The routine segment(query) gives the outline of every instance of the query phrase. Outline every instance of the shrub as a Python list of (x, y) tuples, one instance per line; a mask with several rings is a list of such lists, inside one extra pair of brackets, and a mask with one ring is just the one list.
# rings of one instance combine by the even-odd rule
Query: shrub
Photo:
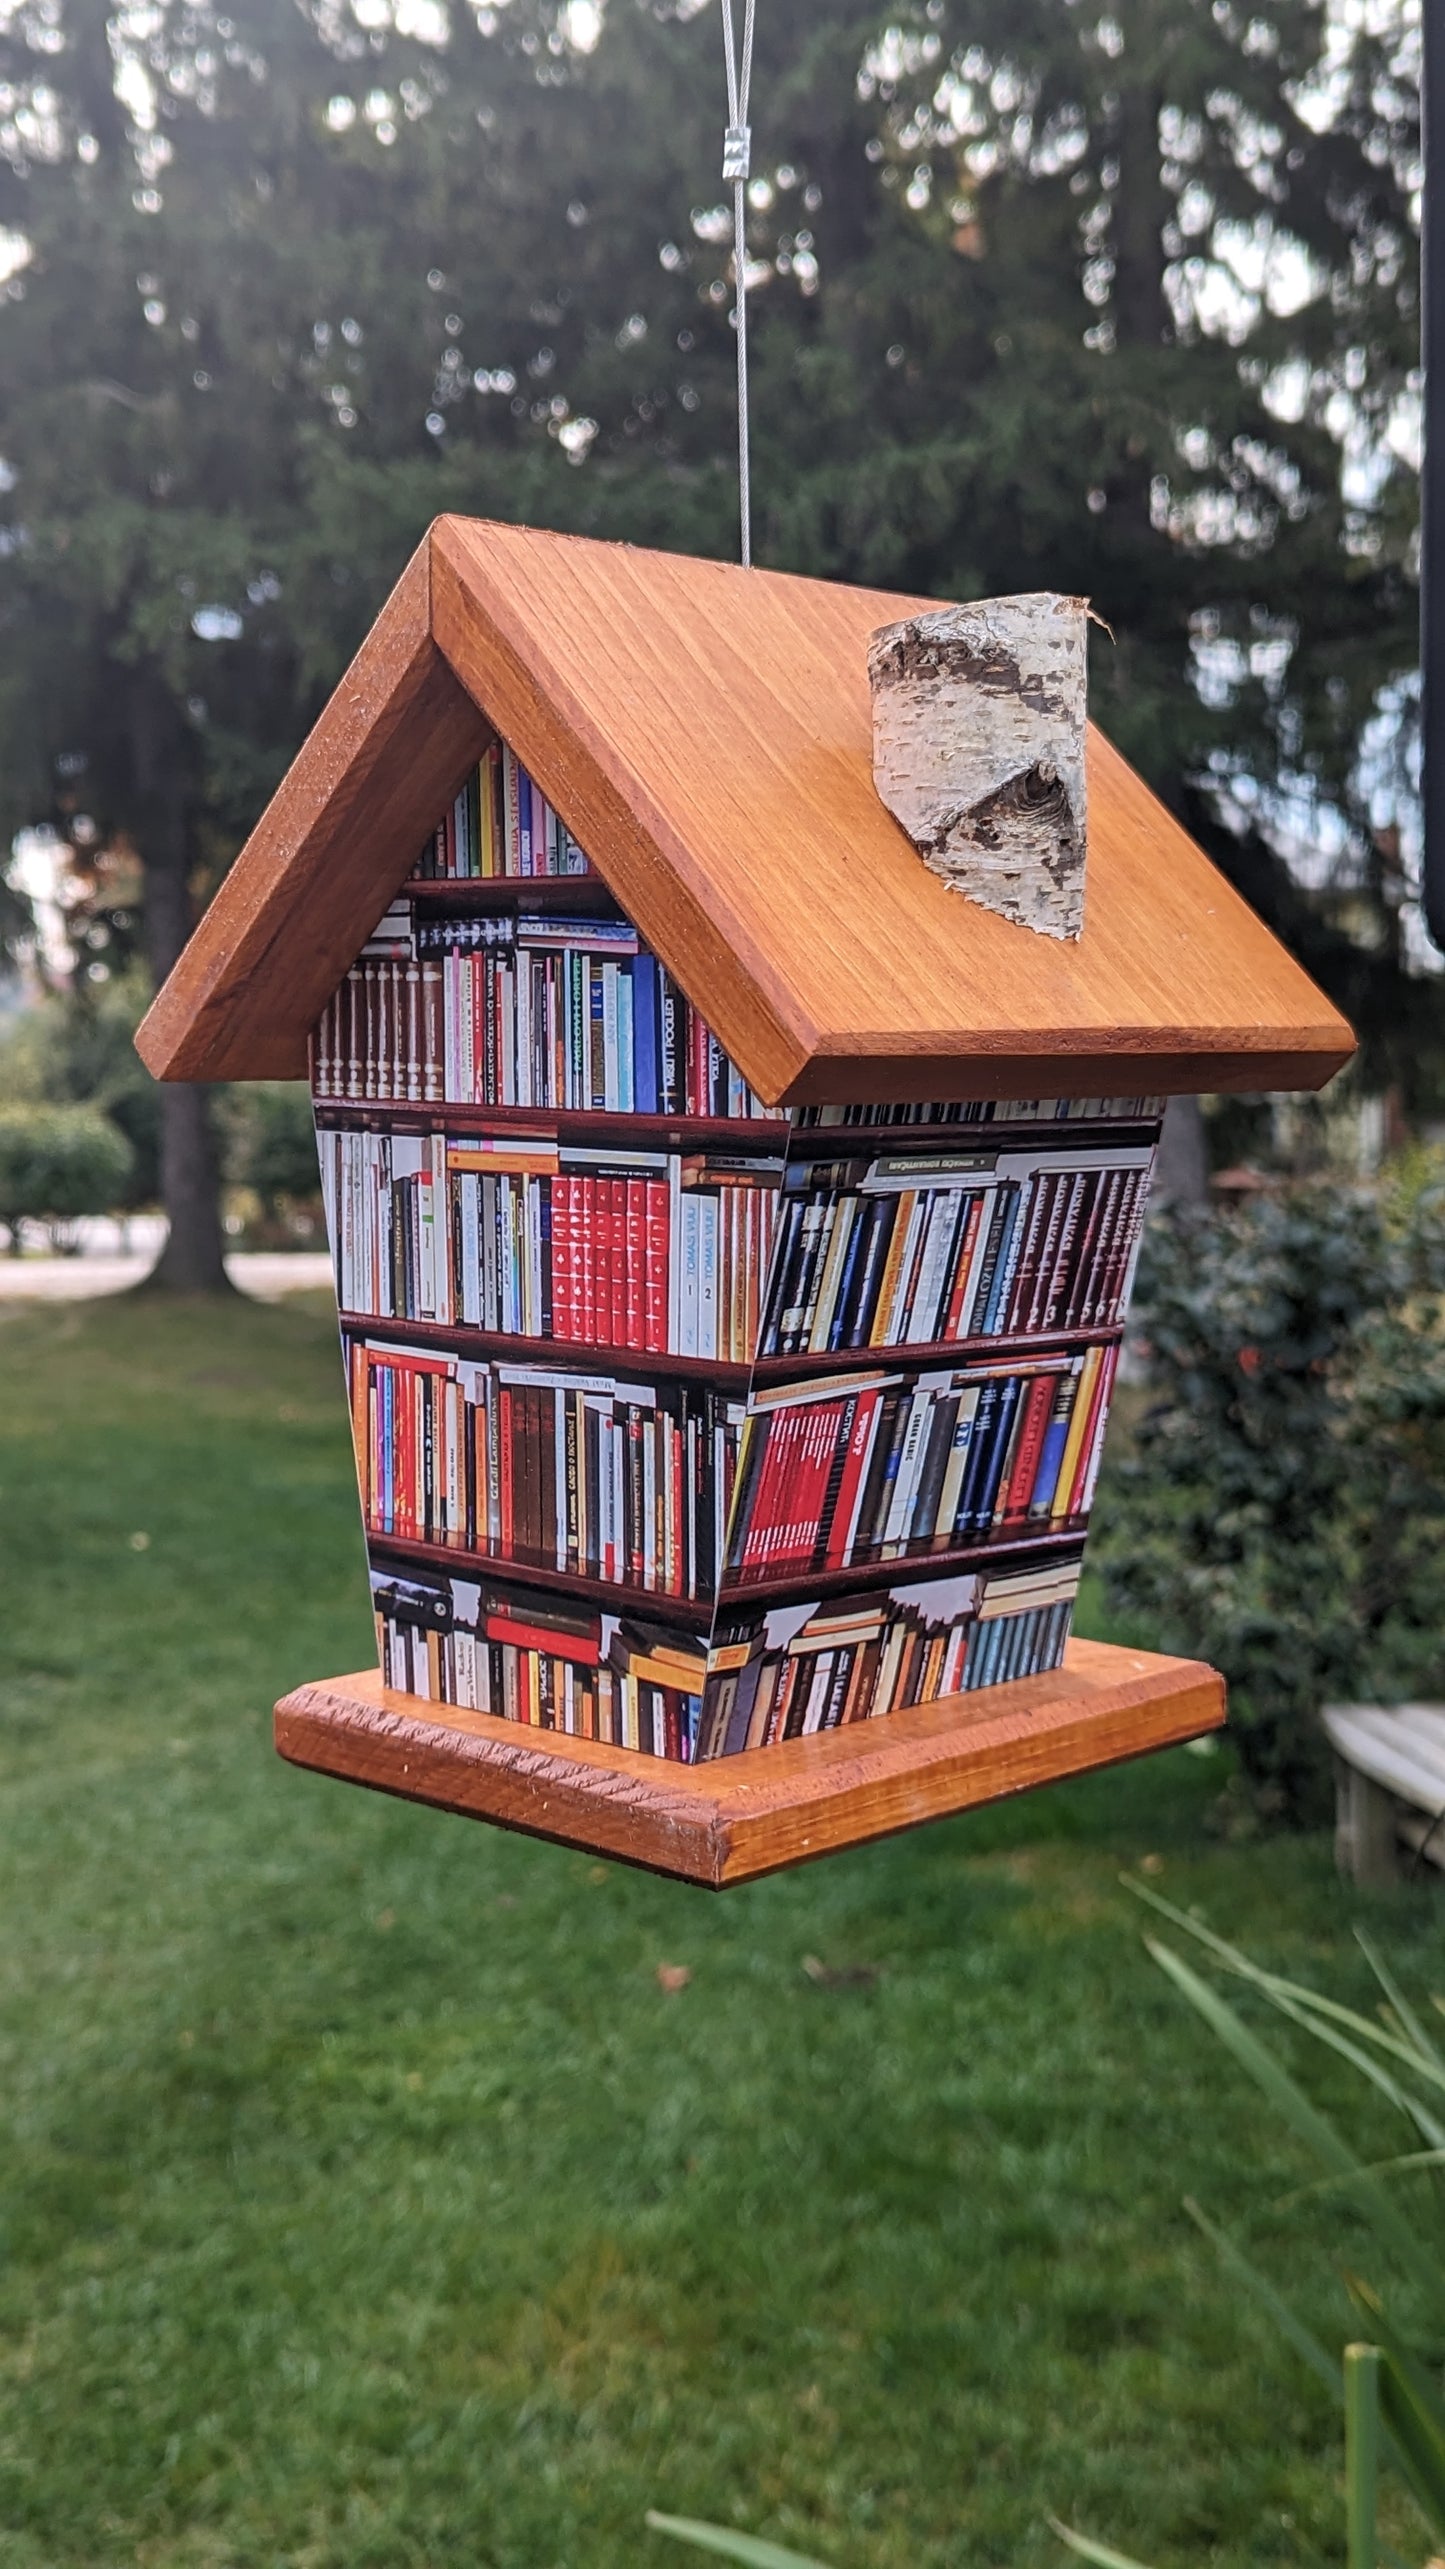
[(257, 1082), (235, 1087), (226, 1093), (223, 1110), (225, 1174), (229, 1185), (248, 1190), (259, 1202), (264, 1236), (281, 1240), (318, 1227), (320, 1190), (318, 1158), (309, 1090), (299, 1083)]
[(1294, 1189), (1227, 1215), (1172, 1218), (1153, 1226), (1136, 1304), (1148, 1357), (1152, 1400), (1137, 1430), (1135, 1454), (1108, 1477), (1095, 1556), (1110, 1600), (1164, 1648), (1209, 1657), (1229, 1681), (1233, 1732), (1258, 1813), (1299, 1824), (1322, 1816), (1328, 1770), (1316, 1715), (1323, 1700), (1345, 1693), (1389, 1700), (1445, 1682), (1438, 1567), (1445, 1526), (1445, 1185), (1427, 1182), (1374, 1195), (1327, 1186)]
[(57, 1234), (79, 1217), (108, 1211), (122, 1198), (132, 1169), (131, 1149), (113, 1123), (91, 1107), (17, 1103), (0, 1107), (0, 1221), (8, 1230), (11, 1249), (18, 1254), (21, 1223), (27, 1219), (43, 1221)]
[(112, 1197), (106, 1209), (133, 1210), (154, 1202), (160, 1189), (159, 1158), (160, 1110), (157, 1086), (134, 1050), (133, 1036), (146, 1002), (146, 986), (134, 972), (47, 996), (9, 1019), (0, 1038), (0, 1100), (16, 1103), (86, 1105), (106, 1115), (130, 1145), (131, 1159), (123, 1192)]

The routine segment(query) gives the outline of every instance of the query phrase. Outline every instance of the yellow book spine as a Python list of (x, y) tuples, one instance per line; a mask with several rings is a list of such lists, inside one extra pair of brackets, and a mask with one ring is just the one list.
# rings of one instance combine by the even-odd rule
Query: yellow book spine
[(916, 1191), (908, 1190), (899, 1193), (892, 1235), (876, 1302), (875, 1313), (868, 1340), (869, 1346), (882, 1346), (888, 1344), (888, 1325), (909, 1234), (916, 1197)]
[(1050, 1522), (1061, 1520), (1068, 1515), (1068, 1500), (1074, 1481), (1093, 1402), (1094, 1392), (1104, 1351), (1095, 1345), (1085, 1352), (1076, 1392), (1074, 1405), (1050, 1512)]

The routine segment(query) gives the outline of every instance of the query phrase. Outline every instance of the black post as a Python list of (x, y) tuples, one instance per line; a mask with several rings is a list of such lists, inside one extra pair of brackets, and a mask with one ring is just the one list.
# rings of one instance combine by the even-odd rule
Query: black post
[(1436, 946), (1445, 952), (1445, 179), (1430, 176), (1430, 154), (1436, 147), (1445, 153), (1445, 13), (1436, 0), (1426, 0), (1422, 12), (1423, 71), (1422, 88), (1422, 352), (1425, 383), (1422, 481), (1421, 606), (1424, 899), (1427, 923)]

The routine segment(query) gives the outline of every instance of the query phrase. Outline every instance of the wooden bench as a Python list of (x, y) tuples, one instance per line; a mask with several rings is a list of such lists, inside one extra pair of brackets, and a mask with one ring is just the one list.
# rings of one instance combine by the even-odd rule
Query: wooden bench
[(1445, 1870), (1445, 1705), (1412, 1704), (1389, 1708), (1364, 1705), (1327, 1706), (1321, 1718), (1336, 1756), (1337, 1792), (1336, 1858), (1341, 1873), (1363, 1888), (1386, 1886), (1427, 1862)]

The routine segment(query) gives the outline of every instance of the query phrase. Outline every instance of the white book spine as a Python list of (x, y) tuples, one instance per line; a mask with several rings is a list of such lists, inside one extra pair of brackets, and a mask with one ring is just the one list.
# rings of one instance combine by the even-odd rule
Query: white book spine
[(718, 1198), (709, 1192), (700, 1192), (693, 1198), (697, 1208), (698, 1243), (697, 1260), (697, 1337), (696, 1352), (701, 1358), (714, 1359), (717, 1354), (719, 1213)]

